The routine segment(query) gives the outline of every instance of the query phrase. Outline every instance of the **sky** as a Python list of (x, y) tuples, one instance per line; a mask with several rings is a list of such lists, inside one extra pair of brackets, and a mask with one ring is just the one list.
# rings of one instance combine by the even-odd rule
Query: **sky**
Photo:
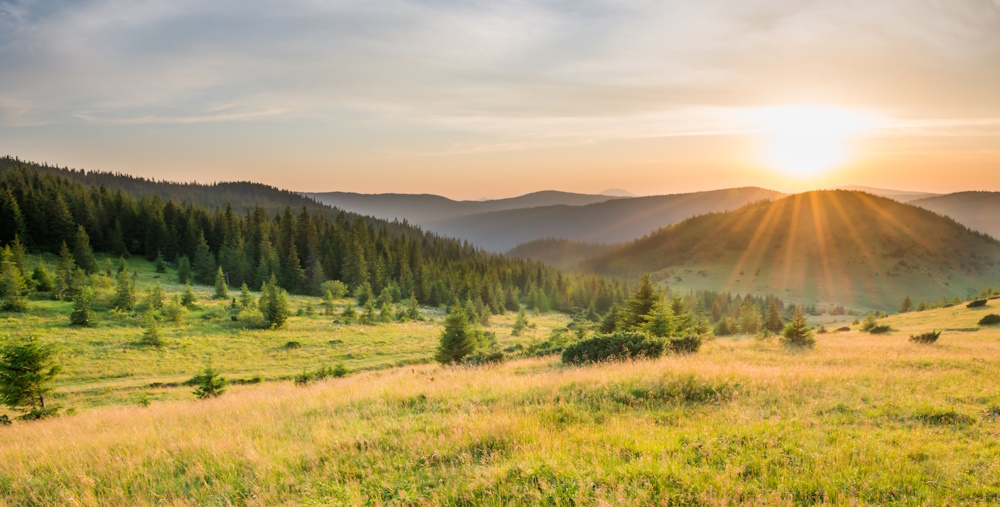
[[(479, 1), (475, 0), (283, 1), (178, 0), (0, 1), (0, 152), (27, 160), (177, 181), (251, 180), (299, 191), (434, 193), (464, 199), (504, 197), (545, 189), (593, 193), (614, 187), (645, 195), (753, 185), (788, 191), (853, 184), (921, 191), (1000, 190), (1000, 0), (837, 0)], [(797, 163), (828, 147), (835, 155), (821, 168), (795, 169)], [(788, 108), (807, 113), (800, 115), (774, 115)], [(774, 161), (795, 154), (790, 167)], [(828, 129), (841, 116), (852, 120)]]

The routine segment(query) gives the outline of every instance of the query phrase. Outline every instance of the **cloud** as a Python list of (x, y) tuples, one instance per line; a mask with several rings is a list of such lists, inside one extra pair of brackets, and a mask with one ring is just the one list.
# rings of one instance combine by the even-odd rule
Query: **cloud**
[(4, 90), (3, 123), (26, 122), (124, 124), (261, 121), (305, 118), (334, 123), (348, 121), (399, 122), (525, 138), (666, 135), (719, 130), (718, 112), (783, 102), (827, 102), (885, 110), (894, 115), (939, 118), (998, 116), (1000, 106), (1000, 8), (994, 0), (815, 1), (807, 0), (602, 1), (598, 0), (475, 2), (432, 0), (237, 2), (95, 0), (80, 2), (0, 2), (0, 90)]

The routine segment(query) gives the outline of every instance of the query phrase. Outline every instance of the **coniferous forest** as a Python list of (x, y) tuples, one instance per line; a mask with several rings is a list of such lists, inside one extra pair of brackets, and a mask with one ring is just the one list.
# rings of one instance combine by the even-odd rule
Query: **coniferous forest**
[[(190, 268), (195, 283), (212, 284), (220, 267), (229, 285), (259, 287), (274, 276), (279, 286), (294, 294), (320, 295), (320, 285), (327, 280), (342, 280), (353, 293), (379, 294), (387, 288), (396, 300), (413, 296), (422, 304), (433, 306), (478, 299), (495, 314), (518, 309), (522, 300), (533, 308), (569, 312), (591, 308), (602, 313), (624, 297), (624, 285), (595, 276), (566, 276), (538, 262), (506, 258), (480, 250), (465, 243), (427, 233), (405, 223), (373, 219), (328, 208), (296, 194), (250, 183), (217, 185), (167, 184), (126, 176), (52, 168), (5, 157), (0, 162), (0, 244), (10, 244), (17, 238), (29, 252), (58, 254), (65, 244), (72, 251), (96, 251), (124, 257), (140, 256), (152, 261), (158, 259)], [(97, 265), (76, 259), (85, 270), (97, 270)], [(302, 205), (292, 210), (289, 201)]]

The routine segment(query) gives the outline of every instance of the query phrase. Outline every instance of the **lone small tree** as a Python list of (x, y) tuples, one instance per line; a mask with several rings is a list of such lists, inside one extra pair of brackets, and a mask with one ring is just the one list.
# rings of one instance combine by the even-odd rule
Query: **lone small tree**
[(187, 308), (191, 308), (195, 306), (197, 299), (194, 293), (190, 282), (187, 282), (181, 296), (181, 304)]
[(528, 328), (529, 324), (526, 314), (523, 308), (518, 310), (516, 319), (511, 332), (511, 336), (520, 336), (523, 331)]
[(475, 346), (474, 338), (471, 332), (467, 317), (462, 307), (456, 303), (451, 309), (445, 321), (444, 330), (441, 335), (439, 348), (435, 359), (443, 364), (458, 363), (466, 356), (472, 353)]
[(226, 283), (225, 276), (221, 267), (219, 267), (216, 274), (215, 281), (215, 291), (213, 295), (213, 299), (228, 299), (228, 287)]
[(163, 344), (158, 325), (152, 311), (146, 313), (143, 326), (144, 330), (141, 340), (141, 345), (160, 348)]
[[(0, 265), (0, 309), (7, 311), (22, 312), (27, 309), (27, 297), (28, 289), (27, 284), (22, 275), (21, 271), (9, 257), (9, 255), (4, 255), (5, 258)], [(9, 247), (5, 247), (4, 252), (9, 254)]]
[(23, 419), (36, 419), (55, 414), (55, 408), (45, 406), (45, 398), (51, 391), (50, 382), (62, 369), (54, 360), (53, 348), (41, 344), (31, 336), (25, 339), (14, 339), (0, 346), (0, 402), (14, 410), (24, 412)]
[(93, 324), (93, 313), (90, 306), (94, 294), (92, 289), (86, 288), (80, 291), (74, 298), (74, 306), (70, 316), (71, 325), (87, 327)]
[(221, 376), (220, 372), (214, 370), (210, 361), (209, 361), (202, 373), (196, 376), (192, 380), (196, 386), (194, 393), (197, 398), (202, 399), (217, 397), (224, 393), (226, 384), (225, 378)]
[(289, 303), (287, 297), (287, 292), (279, 287), (275, 278), (272, 274), (271, 280), (264, 285), (258, 306), (268, 325), (272, 328), (280, 328), (286, 321), (290, 313)]
[(116, 293), (114, 298), (113, 305), (115, 308), (123, 311), (131, 311), (135, 305), (135, 282), (127, 268), (125, 268), (118, 272)]
[(811, 332), (807, 326), (806, 319), (802, 307), (796, 307), (794, 316), (792, 320), (786, 327), (783, 333), (782, 342), (786, 347), (793, 348), (812, 348), (815, 344), (815, 340)]
[(164, 306), (165, 293), (163, 288), (161, 284), (158, 280), (155, 286), (151, 290), (149, 296), (149, 307), (155, 310), (159, 310)]
[(255, 301), (245, 281), (241, 286), (240, 292), (239, 303), (240, 307), (244, 310), (248, 310), (253, 309), (255, 305)]
[(909, 295), (906, 295), (901, 304), (900, 313), (905, 313), (910, 312), (913, 308), (913, 304), (911, 299)]

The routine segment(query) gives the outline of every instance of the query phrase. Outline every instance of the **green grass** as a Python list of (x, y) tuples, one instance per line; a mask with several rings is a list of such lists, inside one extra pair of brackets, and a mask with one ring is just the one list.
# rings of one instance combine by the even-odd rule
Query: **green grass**
[[(0, 428), (0, 505), (358, 505), (996, 505), (1000, 494), (1000, 329), (975, 325), (982, 313), (957, 306), (885, 318), (893, 331), (877, 337), (857, 330), (819, 335), (814, 351), (787, 352), (776, 339), (711, 339), (695, 354), (577, 367), (563, 366), (556, 356), (517, 360), (490, 367), (442, 367), (434, 363), (387, 367), (403, 359), (426, 360), (441, 328), (429, 324), (425, 335), (406, 324), (339, 330), (344, 347), (371, 356), (346, 358), (346, 352), (330, 352), (329, 319), (292, 317), (288, 332), (238, 332), (188, 315), (189, 332), (206, 329), (204, 336), (164, 336), (169, 340), (191, 340), (187, 349), (166, 347), (159, 365), (154, 351), (121, 350), (121, 344), (136, 340), (140, 330), (122, 323), (80, 332), (106, 345), (77, 344), (82, 354), (59, 382), (65, 401), (103, 400), (75, 415)], [(186, 378), (201, 368), (202, 347), (212, 350), (214, 362), (231, 378), (260, 373), (273, 378), (344, 359), (349, 367), (374, 369), (297, 387), (292, 380), (233, 386), (219, 399), (195, 401), (187, 388), (166, 389), (149, 407), (127, 404), (127, 383), (148, 383), (154, 376)], [(912, 344), (908, 336), (941, 329), (941, 339), (930, 345)], [(64, 324), (52, 324), (47, 338), (67, 341)], [(557, 325), (560, 317), (545, 316), (535, 321)], [(280, 348), (292, 339), (303, 345), (291, 351)], [(45, 322), (41, 308), (32, 315), (38, 326)], [(144, 368), (160, 369), (156, 375), (145, 375)]]
[[(431, 361), (439, 340), (444, 314), (439, 308), (421, 308), (425, 321), (372, 325), (334, 323), (348, 300), (338, 301), (335, 316), (323, 316), (319, 297), (290, 296), (292, 315), (279, 330), (243, 329), (229, 318), (229, 301), (212, 300), (213, 287), (195, 285), (199, 308), (188, 312), (180, 323), (160, 322), (160, 332), (165, 346), (158, 348), (139, 346), (143, 330), (141, 310), (130, 313), (100, 311), (95, 326), (87, 328), (69, 326), (72, 301), (33, 300), (27, 314), (0, 313), (0, 337), (30, 334), (47, 343), (56, 344), (63, 371), (56, 380), (55, 401), (67, 408), (85, 409), (108, 404), (129, 404), (144, 393), (153, 401), (190, 399), (192, 388), (181, 384), (202, 370), (208, 359), (229, 381), (276, 380), (342, 363), (351, 371), (378, 369)], [(183, 290), (174, 272), (158, 275), (152, 263), (130, 258), (128, 266), (139, 273), (137, 284), (139, 304), (158, 279), (163, 284), (169, 298)], [(502, 346), (531, 341), (532, 335), (510, 338), (515, 315), (493, 316), (489, 329), (495, 332)], [(531, 317), (536, 339), (544, 339), (552, 328), (565, 326), (570, 319), (558, 313)], [(317, 315), (296, 317), (295, 312), (311, 302)], [(299, 347), (287, 348), (288, 342), (299, 342)]]

